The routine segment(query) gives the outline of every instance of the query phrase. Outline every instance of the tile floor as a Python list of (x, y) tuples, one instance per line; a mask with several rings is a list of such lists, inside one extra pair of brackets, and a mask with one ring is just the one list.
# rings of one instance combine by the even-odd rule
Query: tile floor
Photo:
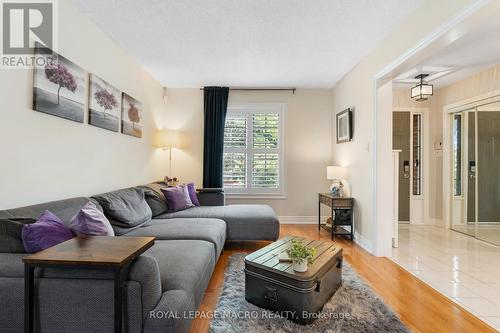
[(454, 231), (432, 226), (406, 225), (399, 226), (399, 247), (393, 249), (393, 255), (392, 260), (443, 294), (459, 304), (493, 327), (500, 331), (500, 248)]

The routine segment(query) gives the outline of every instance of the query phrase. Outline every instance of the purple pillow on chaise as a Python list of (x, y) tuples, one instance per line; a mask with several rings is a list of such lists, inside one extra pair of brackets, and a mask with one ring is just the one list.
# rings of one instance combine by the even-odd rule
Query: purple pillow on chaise
[(187, 187), (189, 195), (191, 201), (194, 206), (200, 206), (200, 202), (199, 201), (196, 193), (195, 184), (192, 182), (187, 184)]
[(35, 223), (24, 225), (22, 231), (22, 239), (25, 250), (29, 253), (35, 253), (61, 243), (74, 237), (72, 231), (56, 216), (47, 210), (37, 219)]
[(109, 221), (103, 213), (97, 209), (96, 205), (91, 202), (87, 202), (81, 209), (72, 219), (70, 223), (70, 228), (76, 235), (81, 236), (115, 236), (114, 231)]
[(162, 188), (161, 190), (165, 196), (169, 210), (169, 212), (174, 212), (186, 209), (194, 206), (190, 198), (188, 190), (186, 185), (179, 185), (174, 187)]

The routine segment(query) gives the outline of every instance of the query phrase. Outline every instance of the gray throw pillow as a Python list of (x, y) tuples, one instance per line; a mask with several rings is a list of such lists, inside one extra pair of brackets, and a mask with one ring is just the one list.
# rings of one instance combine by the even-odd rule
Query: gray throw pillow
[(35, 223), (37, 221), (32, 218), (7, 218), (3, 219), (0, 219), (0, 253), (24, 253), (26, 252), (23, 245), (22, 238), (22, 229), (25, 224)]
[(152, 216), (155, 217), (165, 213), (168, 211), (168, 206), (164, 195), (161, 191), (161, 188), (167, 187), (165, 184), (155, 183), (151, 183), (146, 185), (137, 187), (144, 190), (145, 194), (145, 199), (152, 211)]
[(152, 211), (145, 199), (144, 189), (136, 188), (128, 188), (91, 197), (96, 200), (97, 200), (102, 207), (105, 215), (108, 217), (111, 223), (123, 227), (135, 227), (149, 221), (152, 216)]

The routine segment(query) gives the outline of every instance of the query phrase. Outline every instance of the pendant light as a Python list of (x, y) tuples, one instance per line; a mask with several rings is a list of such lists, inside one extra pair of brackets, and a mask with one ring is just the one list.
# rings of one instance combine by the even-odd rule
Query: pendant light
[(428, 99), (428, 97), (433, 95), (433, 85), (424, 82), (424, 78), (430, 75), (428, 74), (420, 74), (415, 77), (415, 79), (420, 79), (420, 83), (415, 86), (416, 87), (411, 88), (411, 98), (417, 99), (415, 100), (417, 101), (424, 101)]

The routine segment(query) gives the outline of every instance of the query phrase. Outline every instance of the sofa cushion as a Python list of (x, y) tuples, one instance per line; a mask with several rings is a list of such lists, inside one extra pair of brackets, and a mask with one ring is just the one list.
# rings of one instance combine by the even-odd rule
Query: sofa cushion
[(195, 207), (182, 211), (171, 213), (166, 213), (156, 217), (155, 219), (184, 218), (212, 218), (224, 220), (227, 226), (227, 232), (226, 239), (235, 241), (248, 240), (276, 240), (279, 236), (279, 221), (273, 209), (266, 205), (229, 205), (227, 206), (205, 206)]
[(25, 253), (25, 251), (22, 240), (22, 229), (25, 224), (30, 224), (36, 222), (36, 220), (32, 218), (9, 218), (5, 219), (0, 219), (0, 253)]
[(22, 231), (22, 238), (24, 247), (27, 253), (34, 253), (51, 247), (68, 240), (74, 238), (74, 235), (70, 229), (59, 218), (49, 211), (47, 209), (34, 224), (24, 224)]
[(142, 224), (150, 220), (152, 216), (152, 212), (151, 209), (145, 200), (144, 190), (137, 188), (128, 188), (98, 195), (91, 197), (99, 202), (103, 209), (106, 216), (110, 218), (110, 223), (125, 227), (134, 227)]
[(102, 211), (102, 208), (97, 201), (86, 197), (77, 197), (74, 198), (44, 203), (18, 208), (0, 211), (0, 219), (4, 218), (17, 217), (38, 219), (46, 209), (48, 210), (59, 218), (68, 226), (72, 219), (80, 210), (84, 205), (90, 201), (94, 202), (99, 210)]
[(226, 223), (218, 219), (179, 219), (178, 218), (165, 220), (155, 219), (125, 234), (124, 236), (151, 236), (156, 237), (156, 240), (202, 240), (207, 241), (213, 244), (215, 248), (215, 256), (218, 258), (224, 246), (226, 235)]
[(143, 186), (138, 186), (138, 188), (143, 189), (145, 193), (145, 199), (152, 211), (152, 216), (154, 217), (164, 213), (168, 211), (168, 208), (165, 196), (160, 189), (167, 186), (163, 183), (151, 183)]
[(158, 264), (161, 278), (162, 291), (175, 290), (182, 290), (189, 291), (197, 301), (198, 304), (203, 296), (205, 288), (209, 281), (215, 266), (214, 248), (212, 243), (199, 240), (157, 240), (155, 245), (146, 251), (143, 255), (155, 258)]
[(192, 182), (186, 184), (188, 190), (189, 196), (191, 201), (194, 206), (200, 206), (200, 204), (199, 200), (197, 196), (196, 190), (194, 182)]
[(169, 208), (169, 212), (174, 212), (190, 208), (194, 206), (190, 198), (187, 186), (185, 185), (178, 185), (173, 187), (162, 188), (161, 190), (165, 196), (167, 204)]
[(70, 228), (76, 235), (83, 236), (89, 235), (90, 236), (116, 236), (110, 223), (106, 217), (101, 211), (97, 209), (95, 203), (89, 202), (83, 206), (79, 213), (75, 215), (75, 216), (70, 223)]

